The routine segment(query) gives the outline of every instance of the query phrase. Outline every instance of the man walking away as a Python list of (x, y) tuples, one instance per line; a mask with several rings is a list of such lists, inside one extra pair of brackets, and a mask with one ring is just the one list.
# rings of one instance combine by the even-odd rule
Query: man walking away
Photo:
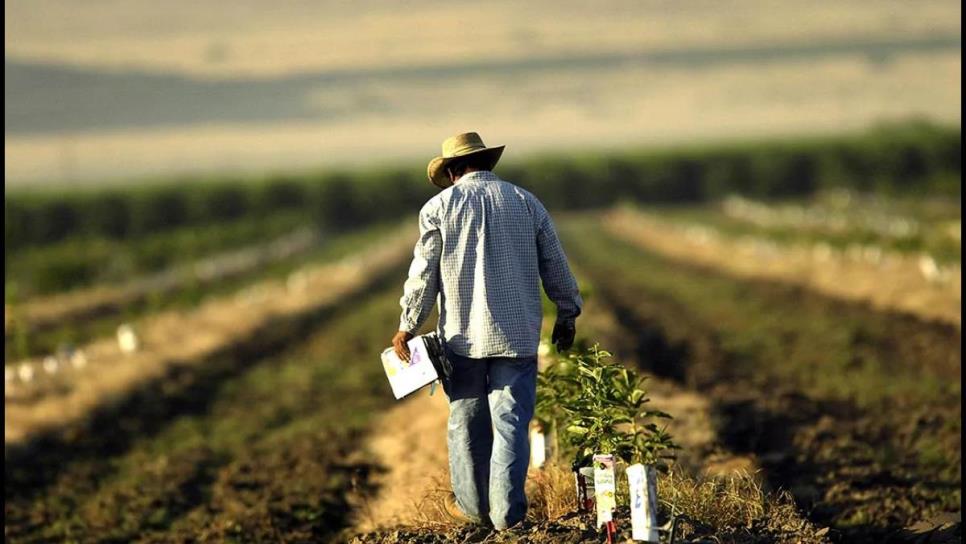
[(439, 318), (437, 329), (454, 369), (450, 377), (442, 382), (450, 405), (447, 435), (452, 486), (458, 508), (470, 519), (486, 524), (487, 519), (500, 531), (524, 520), (527, 505), (524, 489), (529, 460), (528, 429), (535, 405), (538, 342), (542, 319), (540, 283), (558, 309), (552, 339), (560, 351), (571, 348), (575, 333), (575, 322), (583, 303), (548, 211), (533, 194), (492, 174), (505, 146), (486, 148), (478, 134), (468, 132), (443, 141), (442, 154), (428, 164), (428, 180), (443, 190), (428, 201), (419, 212), (420, 235), (400, 303), (402, 308), (399, 330), (391, 341), (399, 357), (409, 358), (407, 343), (425, 322), (438, 298)]

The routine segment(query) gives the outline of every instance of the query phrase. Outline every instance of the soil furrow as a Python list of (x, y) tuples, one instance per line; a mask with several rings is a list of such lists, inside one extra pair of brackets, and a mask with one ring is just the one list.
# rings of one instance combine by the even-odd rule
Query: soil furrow
[(936, 320), (960, 326), (961, 282), (957, 266), (950, 269), (942, 280), (927, 278), (922, 271), (922, 266), (916, 257), (899, 255), (877, 256), (879, 263), (849, 258), (833, 259), (819, 250), (831, 253), (827, 245), (813, 247), (790, 244), (780, 245), (772, 243), (763, 238), (710, 235), (710, 229), (699, 224), (682, 226), (662, 219), (660, 215), (643, 213), (629, 208), (611, 210), (604, 216), (604, 225), (609, 234), (628, 241), (648, 251), (679, 261), (709, 267), (749, 280), (773, 280), (799, 285), (832, 298), (869, 303), (881, 310), (905, 312), (926, 320)]
[[(210, 285), (234, 278), (281, 260), (291, 258), (306, 253), (320, 244), (319, 234), (313, 230), (302, 228), (272, 241), (211, 256), (193, 263), (179, 265), (174, 268), (139, 278), (120, 286), (102, 286), (29, 300), (16, 309), (19, 320), (16, 326), (29, 333), (40, 333), (74, 321), (89, 321), (124, 311), (147, 303), (150, 298), (169, 294), (184, 289)], [(13, 326), (9, 315), (5, 315), (5, 342), (10, 344)]]
[(276, 338), (283, 330), (278, 324), (290, 326), (311, 319), (312, 315), (349, 298), (365, 289), (367, 284), (383, 276), (403, 263), (408, 251), (399, 243), (410, 238), (409, 230), (402, 230), (395, 236), (338, 262), (307, 268), (301, 271), (301, 283), (281, 285), (271, 281), (262, 282), (240, 292), (235, 297), (221, 297), (208, 301), (191, 312), (168, 311), (151, 317), (139, 325), (140, 348), (132, 353), (123, 353), (115, 340), (108, 338), (83, 346), (90, 364), (75, 372), (63, 372), (57, 377), (65, 387), (39, 396), (30, 394), (50, 380), (35, 380), (37, 384), (9, 384), (5, 396), (5, 445), (9, 447), (31, 440), (36, 436), (71, 425), (102, 405), (114, 403), (125, 394), (164, 375), (172, 367), (196, 364), (242, 345), (247, 350), (250, 343), (282, 343), (290, 337)]
[(391, 398), (374, 348), (392, 328), (402, 269), (394, 266), (337, 303), (309, 316), (280, 318), (260, 330), (257, 341), (236, 345), (199, 365), (175, 367), (164, 377), (142, 387), (68, 435), (43, 439), (7, 458), (5, 466), (5, 534), (11, 542), (34, 542), (78, 538), (84, 541), (222, 541), (239, 538), (255, 541), (328, 541), (348, 524), (350, 492), (366, 492), (373, 467), (356, 448), (371, 414)]
[[(601, 298), (614, 310), (629, 343), (646, 370), (677, 380), (706, 394), (713, 403), (718, 437), (731, 452), (754, 454), (772, 486), (789, 489), (814, 522), (835, 527), (844, 542), (869, 542), (898, 534), (905, 527), (959, 508), (959, 331), (955, 327), (916, 320), (910, 316), (878, 312), (864, 305), (835, 301), (796, 287), (764, 282), (737, 281), (710, 270), (660, 258), (608, 237), (592, 220), (563, 224), (567, 247), (582, 270), (588, 273)], [(941, 382), (955, 379), (956, 385), (942, 388)], [(838, 356), (845, 357), (843, 366), (835, 365)]]

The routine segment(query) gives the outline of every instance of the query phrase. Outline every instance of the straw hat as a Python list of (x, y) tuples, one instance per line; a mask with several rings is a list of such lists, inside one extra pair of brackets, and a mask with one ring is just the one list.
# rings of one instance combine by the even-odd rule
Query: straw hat
[(479, 135), (474, 132), (469, 132), (447, 138), (442, 144), (442, 156), (433, 158), (429, 163), (427, 169), (428, 179), (436, 186), (444, 189), (452, 185), (445, 171), (447, 165), (456, 159), (468, 156), (478, 155), (484, 156), (488, 164), (487, 170), (491, 170), (499, 161), (505, 146), (486, 147)]

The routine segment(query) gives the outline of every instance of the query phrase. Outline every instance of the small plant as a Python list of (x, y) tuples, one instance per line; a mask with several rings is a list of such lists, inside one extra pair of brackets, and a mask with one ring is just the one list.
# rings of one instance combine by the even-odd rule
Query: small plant
[(623, 365), (612, 360), (612, 354), (595, 345), (590, 348), (575, 350), (574, 354), (556, 359), (538, 376), (536, 418), (543, 427), (560, 438), (565, 453), (573, 455), (574, 466), (587, 466), (595, 453), (611, 453), (626, 464), (641, 463), (666, 471), (665, 461), (675, 458), (670, 452), (679, 448), (664, 428), (657, 425), (656, 419), (670, 419), (670, 415), (657, 410), (646, 410), (645, 405), (649, 402), (644, 387), (645, 378)]

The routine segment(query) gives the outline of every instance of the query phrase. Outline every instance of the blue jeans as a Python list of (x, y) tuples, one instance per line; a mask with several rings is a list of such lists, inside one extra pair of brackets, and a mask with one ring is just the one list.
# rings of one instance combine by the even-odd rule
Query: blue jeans
[(496, 529), (502, 530), (524, 520), (527, 504), (524, 488), (530, 455), (528, 430), (535, 406), (537, 357), (472, 359), (447, 352), (447, 356), (454, 366), (451, 376), (442, 382), (449, 401), (450, 410), (447, 435), (452, 486), (458, 507), (470, 518), (482, 522), (488, 517)]

